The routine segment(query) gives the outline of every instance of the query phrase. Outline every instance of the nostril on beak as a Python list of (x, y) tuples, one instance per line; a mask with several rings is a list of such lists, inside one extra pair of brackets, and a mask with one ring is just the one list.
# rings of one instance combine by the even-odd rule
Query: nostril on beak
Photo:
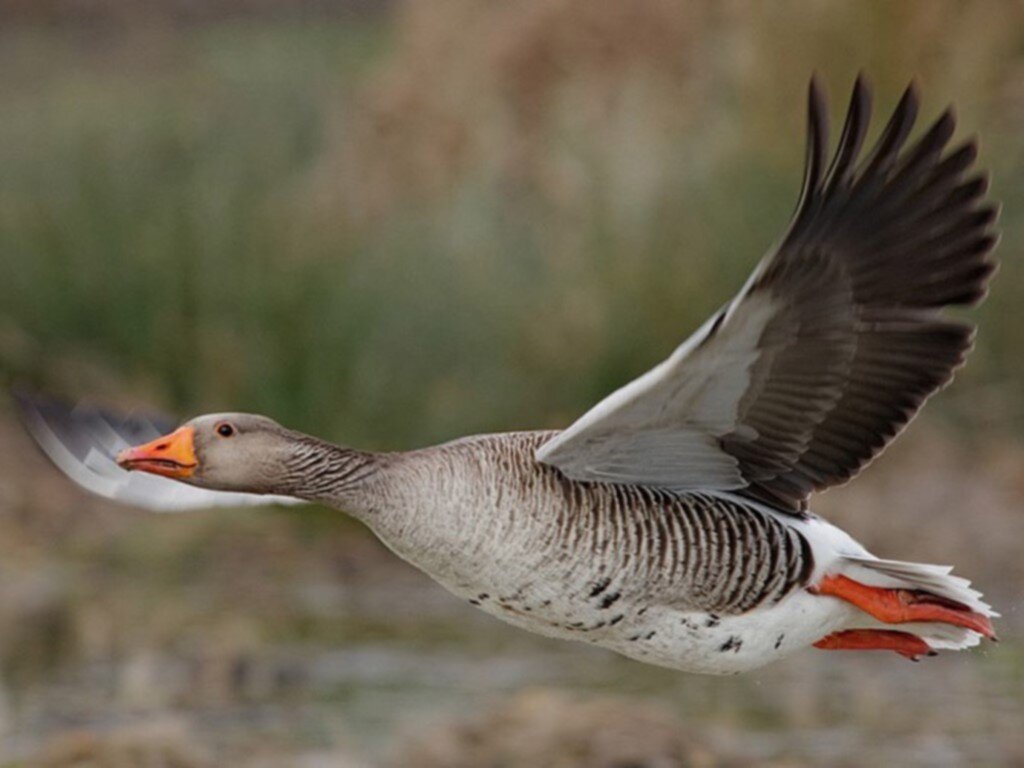
[(162, 443), (162, 444), (155, 446), (154, 450), (159, 451), (163, 451), (168, 449), (169, 445), (168, 443)]

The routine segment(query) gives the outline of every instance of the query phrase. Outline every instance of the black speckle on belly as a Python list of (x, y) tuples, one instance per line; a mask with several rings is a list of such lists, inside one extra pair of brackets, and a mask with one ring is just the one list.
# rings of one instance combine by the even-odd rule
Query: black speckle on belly
[(719, 625), (720, 621), (720, 617), (718, 615), (711, 613), (705, 623), (706, 628), (713, 628)]
[(579, 621), (567, 624), (561, 624), (557, 622), (552, 622), (551, 626), (559, 627), (571, 631), (586, 633), (598, 630), (608, 626), (608, 622), (601, 621), (589, 626), (584, 622)]
[(468, 603), (474, 606), (479, 606), (480, 604), (479, 600), (475, 599), (469, 599)]
[(611, 584), (611, 578), (605, 577), (594, 584), (592, 589), (589, 594), (589, 598), (595, 598), (602, 594)]
[(489, 598), (489, 594), (487, 593), (482, 593), (478, 594), (476, 599), (480, 601), (483, 601)]
[(609, 626), (613, 626), (621, 622), (624, 618), (624, 614), (618, 614), (609, 621)]
[(736, 636), (730, 636), (725, 643), (722, 644), (719, 648), (719, 652), (726, 652), (728, 651), (739, 652), (742, 646), (742, 640)]
[(774, 644), (774, 648), (777, 649), (780, 647), (783, 641), (785, 636), (784, 633), (779, 635)]
[(601, 601), (599, 605), (599, 609), (604, 610), (612, 606), (621, 596), (619, 592), (615, 592), (606, 595)]

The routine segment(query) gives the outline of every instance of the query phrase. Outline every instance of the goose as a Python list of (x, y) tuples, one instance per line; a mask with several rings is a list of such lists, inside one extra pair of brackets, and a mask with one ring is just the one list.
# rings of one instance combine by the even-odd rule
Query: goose
[(987, 200), (988, 176), (973, 170), (978, 148), (973, 138), (947, 150), (956, 124), (950, 107), (914, 142), (907, 142), (921, 102), (916, 84), (909, 84), (871, 150), (863, 152), (872, 98), (863, 77), (857, 77), (837, 148), (827, 165), (827, 104), (816, 76), (808, 91), (808, 134), (802, 189), (789, 227), (736, 295), (660, 364), (604, 399), (566, 429), (480, 435), (414, 451), (379, 453), (343, 447), (284, 427), (266, 416), (238, 413), (202, 415), (174, 429), (151, 418), (68, 406), (37, 396), (21, 397), (19, 410), (30, 433), (59, 467), (87, 490), (162, 512), (238, 504), (314, 502), (342, 510), (362, 521), (392, 550), (471, 604), (513, 625), (551, 637), (590, 643), (647, 663), (690, 672), (729, 674), (751, 670), (807, 647), (829, 650), (888, 650), (913, 660), (995, 639), (992, 607), (950, 567), (882, 559), (809, 509), (810, 495), (851, 479), (884, 449), (963, 362), (975, 338), (972, 325), (943, 315), (944, 307), (979, 304), (993, 272), (997, 206)]

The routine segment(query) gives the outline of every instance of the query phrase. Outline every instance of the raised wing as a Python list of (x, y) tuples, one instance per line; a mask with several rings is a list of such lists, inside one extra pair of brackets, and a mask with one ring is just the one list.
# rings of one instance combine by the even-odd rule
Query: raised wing
[(835, 156), (826, 170), (827, 125), (825, 100), (815, 79), (809, 92), (809, 134), (803, 187), (791, 226), (779, 245), (762, 260), (741, 292), (660, 365), (613, 394), (536, 451), (538, 460), (555, 466), (573, 479), (740, 492), (792, 513), (802, 510), (810, 493), (848, 480), (883, 450), (933, 393), (947, 383), (973, 343), (973, 326), (941, 316), (943, 306), (978, 304), (996, 265), (987, 257), (998, 239), (992, 231), (998, 208), (985, 200), (987, 177), (971, 172), (978, 150), (973, 140), (945, 152), (956, 123), (948, 109), (912, 147), (904, 148), (918, 111), (919, 97), (911, 84), (872, 150), (860, 157), (871, 111), (868, 87), (858, 78)]
[(176, 424), (160, 417), (135, 413), (126, 416), (101, 409), (82, 405), (72, 408), (56, 400), (17, 393), (15, 398), (24, 426), (53, 463), (79, 486), (95, 494), (124, 504), (158, 512), (177, 512), (219, 507), (304, 503), (295, 498), (206, 490), (147, 473), (125, 471), (116, 464), (114, 457), (123, 448), (150, 441), (173, 430)]

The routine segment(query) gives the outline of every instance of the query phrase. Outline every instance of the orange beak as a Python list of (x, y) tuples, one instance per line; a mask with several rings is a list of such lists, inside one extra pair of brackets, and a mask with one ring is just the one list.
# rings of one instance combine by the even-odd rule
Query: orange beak
[(129, 471), (137, 470), (172, 478), (182, 478), (191, 477), (198, 465), (194, 445), (194, 427), (181, 427), (172, 433), (140, 446), (125, 449), (117, 455), (116, 460), (121, 467)]

